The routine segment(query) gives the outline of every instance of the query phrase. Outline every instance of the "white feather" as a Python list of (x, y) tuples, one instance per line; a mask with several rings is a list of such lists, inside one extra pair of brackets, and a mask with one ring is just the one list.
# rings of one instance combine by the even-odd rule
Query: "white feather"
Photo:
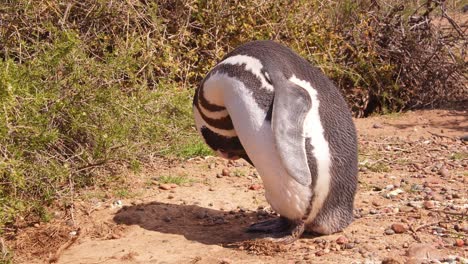
[(245, 55), (236, 55), (226, 59), (219, 64), (241, 65), (244, 64), (245, 66), (245, 70), (249, 71), (255, 75), (261, 82), (263, 88), (267, 90), (272, 91), (274, 90), (273, 86), (267, 82), (267, 81), (261, 72), (263, 68), (263, 66), (261, 62), (257, 58)]
[(235, 78), (227, 77), (229, 80), (229, 85), (224, 88), (224, 97), (225, 105), (234, 123), (238, 136), (248, 155), (254, 164), (262, 179), (266, 193), (266, 199), (277, 213), (290, 219), (301, 219), (307, 209), (311, 195), (310, 187), (301, 185), (288, 174), (280, 159), (275, 147), (272, 130), (270, 122), (266, 121), (266, 112), (259, 108), (258, 104), (255, 102), (251, 91), (245, 87), (243, 83)]
[(294, 74), (289, 80), (299, 86), (307, 90), (312, 100), (312, 108), (305, 118), (304, 125), (304, 136), (311, 138), (310, 142), (313, 148), (313, 154), (316, 160), (317, 166), (317, 178), (316, 185), (313, 192), (316, 195), (312, 205), (312, 209), (307, 219), (306, 223), (313, 221), (318, 212), (321, 208), (328, 194), (330, 187), (330, 166), (331, 162), (329, 146), (324, 136), (324, 129), (320, 119), (319, 108), (320, 102), (317, 96), (317, 92), (308, 81), (298, 79)]

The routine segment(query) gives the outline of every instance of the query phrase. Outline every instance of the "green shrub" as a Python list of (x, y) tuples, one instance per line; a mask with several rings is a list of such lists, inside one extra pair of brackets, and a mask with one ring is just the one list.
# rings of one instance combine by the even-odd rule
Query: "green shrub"
[[(454, 26), (438, 31), (433, 22), (436, 16), (447, 18), (446, 6), (458, 8), (462, 1), (452, 1), (440, 6), (434, 0), (419, 6), (419, 1), (305, 1), (214, 1), (194, 0), (159, 1), (140, 0), (118, 1), (45, 1), (5, 0), (0, 7), (0, 224), (13, 223), (19, 213), (29, 220), (50, 220), (46, 207), (57, 201), (68, 201), (74, 190), (105, 179), (114, 180), (110, 164), (125, 164), (136, 171), (146, 157), (155, 155), (187, 158), (211, 153), (195, 132), (191, 112), (191, 99), (194, 88), (223, 55), (240, 44), (255, 39), (274, 39), (289, 46), (322, 69), (333, 79), (345, 95), (356, 116), (364, 116), (377, 112), (399, 111), (407, 108), (431, 105), (453, 99), (466, 99), (466, 80), (465, 45)], [(421, 17), (427, 22), (413, 22)]]

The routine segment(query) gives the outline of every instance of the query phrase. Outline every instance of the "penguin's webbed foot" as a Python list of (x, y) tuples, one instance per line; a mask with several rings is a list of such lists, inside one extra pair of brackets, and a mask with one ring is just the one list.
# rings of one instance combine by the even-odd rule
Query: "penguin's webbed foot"
[(251, 225), (247, 228), (247, 232), (255, 232), (274, 233), (283, 233), (289, 230), (290, 230), (291, 226), (292, 223), (287, 219), (283, 217), (279, 217), (277, 218), (268, 220), (256, 223)]
[(301, 220), (301, 221), (295, 223), (295, 225), (291, 232), (291, 234), (278, 238), (269, 237), (264, 239), (275, 243), (287, 244), (290, 244), (296, 241), (301, 237), (304, 232), (305, 228), (305, 222)]

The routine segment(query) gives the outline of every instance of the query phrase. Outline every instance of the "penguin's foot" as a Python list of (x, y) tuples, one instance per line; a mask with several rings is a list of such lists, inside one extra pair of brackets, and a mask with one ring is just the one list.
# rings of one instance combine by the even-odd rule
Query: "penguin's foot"
[(251, 225), (247, 228), (247, 232), (255, 232), (274, 233), (282, 233), (287, 231), (290, 230), (291, 226), (291, 222), (287, 219), (283, 217), (279, 217), (279, 218), (272, 219), (256, 223)]
[(275, 243), (286, 244), (290, 244), (296, 241), (301, 237), (304, 232), (305, 228), (305, 222), (301, 220), (302, 221), (297, 222), (292, 230), (290, 235), (288, 235), (278, 238), (274, 238), (270, 237), (264, 239)]

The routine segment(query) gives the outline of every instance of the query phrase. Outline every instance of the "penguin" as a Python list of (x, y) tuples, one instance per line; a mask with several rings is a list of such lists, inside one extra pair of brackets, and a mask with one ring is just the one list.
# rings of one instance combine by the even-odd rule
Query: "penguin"
[(266, 40), (245, 43), (226, 55), (206, 76), (196, 90), (193, 100), (193, 112), (197, 130), (207, 145), (218, 155), (227, 159), (245, 159), (256, 168), (263, 182), (266, 199), (274, 211), (279, 214), (277, 218), (253, 224), (247, 228), (247, 232), (262, 232), (271, 234), (271, 240), (287, 244), (296, 241), (305, 231), (319, 235), (330, 234), (341, 231), (353, 221), (353, 209), (358, 177), (358, 162), (356, 130), (351, 113), (344, 99), (334, 84), (322, 72), (289, 48), (273, 41)]

